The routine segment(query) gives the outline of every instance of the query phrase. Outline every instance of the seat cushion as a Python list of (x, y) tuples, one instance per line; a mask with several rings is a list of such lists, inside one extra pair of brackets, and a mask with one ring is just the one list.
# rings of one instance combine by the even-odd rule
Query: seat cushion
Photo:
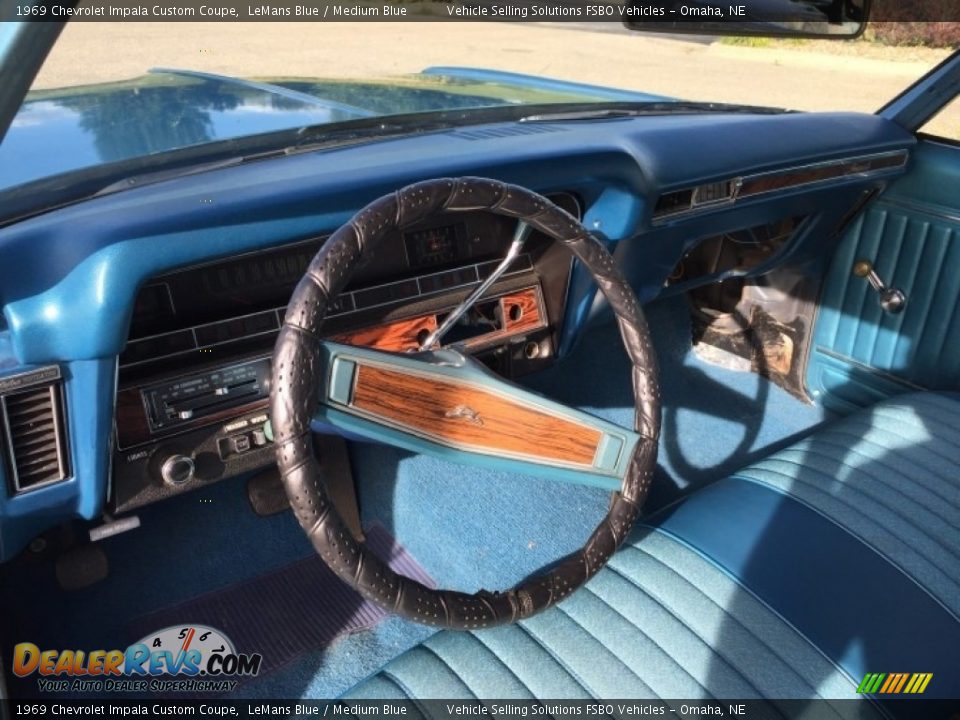
[(960, 616), (960, 395), (927, 392), (900, 396), (832, 424), (804, 440), (738, 473), (742, 477), (774, 487), (817, 510), (866, 542), (918, 582)]
[(399, 657), (349, 693), (352, 698), (427, 698), (516, 697), (559, 698), (854, 697), (862, 676), (870, 672), (934, 672), (926, 696), (955, 697), (960, 693), (955, 649), (960, 646), (958, 520), (960, 509), (960, 397), (927, 393), (899, 397), (827, 427), (807, 439), (689, 497), (648, 519), (596, 578), (557, 607), (512, 626), (471, 633), (441, 632)]

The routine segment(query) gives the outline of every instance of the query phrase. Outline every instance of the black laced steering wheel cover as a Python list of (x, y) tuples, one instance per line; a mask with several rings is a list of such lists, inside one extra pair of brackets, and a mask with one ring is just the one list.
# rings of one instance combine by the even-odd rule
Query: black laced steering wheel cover
[[(271, 414), (277, 462), (295, 516), (320, 556), (335, 573), (368, 600), (392, 612), (421, 623), (453, 629), (486, 628), (526, 618), (562, 600), (598, 572), (626, 538), (635, 523), (650, 486), (656, 460), (660, 422), (660, 400), (657, 366), (646, 320), (633, 291), (606, 248), (573, 217), (542, 196), (524, 188), (484, 178), (465, 177), (455, 179), (443, 178), (416, 183), (372, 202), (326, 240), (294, 291), (274, 350), (271, 392)], [(355, 540), (327, 495), (311, 442), (310, 425), (320, 394), (320, 362), (321, 326), (331, 301), (336, 298), (366, 252), (373, 251), (389, 232), (411, 226), (439, 212), (484, 210), (521, 220), (569, 248), (591, 273), (615, 314), (632, 369), (635, 410), (634, 428), (640, 436), (620, 490), (612, 494), (609, 510), (583, 547), (509, 591), (468, 593), (430, 588), (396, 573), (361, 543)]]

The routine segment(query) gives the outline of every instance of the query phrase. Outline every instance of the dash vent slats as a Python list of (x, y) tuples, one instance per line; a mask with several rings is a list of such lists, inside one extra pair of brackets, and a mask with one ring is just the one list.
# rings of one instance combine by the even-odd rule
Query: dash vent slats
[(559, 125), (547, 124), (514, 124), (516, 125), (497, 126), (467, 130), (455, 130), (450, 134), (458, 138), (471, 141), (517, 136), (559, 132), (567, 129)]
[(5, 455), (12, 491), (19, 492), (66, 479), (69, 473), (68, 451), (65, 439), (61, 384), (57, 381), (18, 389), (0, 396), (0, 421), (2, 425)]

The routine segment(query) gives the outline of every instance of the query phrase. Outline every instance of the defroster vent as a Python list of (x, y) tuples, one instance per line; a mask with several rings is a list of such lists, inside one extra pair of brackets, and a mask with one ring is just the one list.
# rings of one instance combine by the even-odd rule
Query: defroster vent
[(16, 493), (26, 491), (66, 479), (70, 472), (62, 387), (59, 368), (50, 367), (9, 378), (0, 378), (0, 425), (2, 429), (3, 448), (11, 491)]

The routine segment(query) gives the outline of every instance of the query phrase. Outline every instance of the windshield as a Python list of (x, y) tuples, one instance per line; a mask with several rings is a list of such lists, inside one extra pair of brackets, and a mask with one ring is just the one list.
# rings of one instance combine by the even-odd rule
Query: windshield
[[(500, 106), (681, 100), (815, 110), (873, 112), (947, 55), (947, 49), (887, 46), (871, 38), (854, 41), (785, 41), (652, 35), (628, 31), (618, 23), (344, 22), (97, 23), (70, 22), (42, 68), (0, 148), (0, 191), (64, 173), (229, 139), (370, 118), (457, 110), (459, 122), (471, 122), (470, 110)], [(956, 117), (941, 120), (956, 126)]]

